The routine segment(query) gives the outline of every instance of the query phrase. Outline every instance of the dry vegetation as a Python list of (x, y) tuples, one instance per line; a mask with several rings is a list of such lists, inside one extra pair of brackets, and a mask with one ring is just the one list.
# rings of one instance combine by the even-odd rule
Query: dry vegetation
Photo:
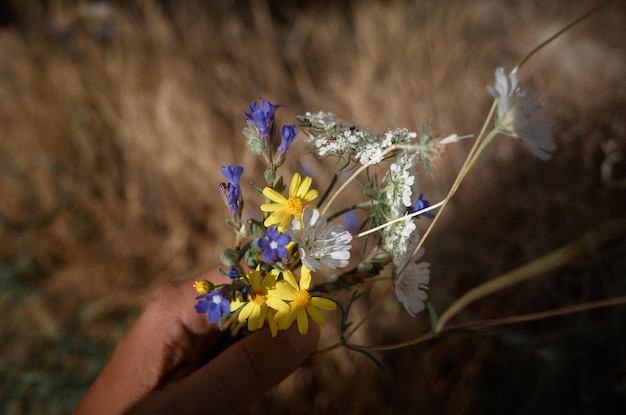
[[(262, 167), (244, 149), (242, 110), (259, 96), (289, 105), (279, 112), (279, 121), (292, 122), (292, 115), (324, 109), (375, 131), (397, 126), (417, 130), (430, 119), (441, 134), (477, 132), (491, 102), (485, 89), (497, 65), (510, 69), (532, 47), (592, 5), (592, 1), (510, 2), (492, 0), (423, 2), (395, 1), (288, 2), (244, 1), (186, 2), (168, 9), (148, 0), (122, 6), (113, 2), (111, 15), (98, 16), (83, 1), (13, 2), (13, 20), (0, 30), (0, 342), (0, 413), (64, 413), (74, 405), (106, 359), (116, 339), (132, 321), (151, 290), (163, 282), (215, 266), (223, 243), (225, 208), (217, 194), (219, 166), (240, 161), (251, 170)], [(622, 214), (626, 199), (624, 153), (626, 146), (626, 42), (626, 6), (618, 0), (543, 50), (522, 72), (522, 82), (535, 88), (558, 123), (555, 132), (559, 148), (551, 162), (541, 163), (511, 140), (501, 140), (484, 155), (425, 249), (432, 268), (431, 300), (439, 312), (470, 287), (537, 257)], [(407, 349), (376, 354), (389, 369), (384, 375), (360, 355), (339, 351), (321, 356), (318, 367), (299, 371), (250, 412), (255, 413), (489, 413), (622, 412), (626, 390), (626, 334), (624, 306), (473, 334), (461, 333)], [(466, 320), (508, 315), (625, 294), (625, 240), (607, 246), (556, 272), (482, 302), (459, 318)], [(426, 314), (411, 320), (392, 300), (358, 339), (371, 345), (410, 338), (429, 329)], [(431, 201), (445, 194), (471, 142), (448, 151), (436, 166), (434, 177), (423, 176), (422, 183)], [(289, 166), (323, 170), (301, 143), (300, 157)], [(324, 335), (326, 344), (337, 337), (331, 326)]]

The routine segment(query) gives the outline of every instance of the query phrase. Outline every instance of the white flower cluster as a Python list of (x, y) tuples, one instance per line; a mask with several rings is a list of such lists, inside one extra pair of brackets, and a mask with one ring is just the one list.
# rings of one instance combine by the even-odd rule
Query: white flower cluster
[[(386, 203), (388, 207), (388, 220), (392, 220), (400, 218), (406, 215), (408, 209), (412, 204), (417, 185), (415, 166), (418, 160), (418, 155), (417, 151), (404, 151), (397, 158), (395, 162), (391, 164), (389, 170), (385, 173), (382, 184), (382, 191), (386, 199)], [(417, 235), (415, 223), (409, 218), (393, 224), (383, 229), (383, 236), (385, 247), (391, 254), (393, 258), (398, 258), (404, 256), (408, 245), (409, 239), (413, 234)]]
[(318, 155), (322, 157), (330, 155), (352, 158), (363, 165), (380, 163), (383, 159), (383, 153), (389, 147), (395, 144), (410, 144), (417, 136), (416, 132), (411, 132), (406, 129), (394, 129), (382, 134), (358, 129), (354, 126), (336, 118), (333, 113), (319, 112), (315, 114), (307, 112), (303, 117), (298, 117), (310, 126), (307, 142), (313, 147)]
[[(395, 281), (395, 290), (397, 298), (412, 316), (423, 310), (430, 274), (428, 262), (418, 264), (410, 260), (420, 238), (413, 218), (402, 219), (413, 204), (414, 197), (417, 193), (417, 175), (416, 166), (419, 160), (420, 148), (416, 142), (417, 134), (406, 129), (397, 129), (389, 130), (385, 133), (376, 133), (360, 130), (338, 119), (331, 113), (320, 112), (316, 114), (307, 113), (299, 118), (308, 134), (308, 142), (319, 156), (328, 156), (349, 157), (352, 161), (365, 165), (378, 164), (389, 156), (390, 163), (377, 190), (379, 212), (386, 222), (393, 222), (382, 229), (382, 241), (384, 249), (391, 254), (397, 272), (404, 268)], [(294, 220), (288, 232), (299, 245), (302, 263), (309, 268), (314, 269), (326, 266), (331, 268), (344, 266), (347, 262), (350, 238), (350, 234), (340, 229), (331, 228), (319, 215), (316, 210), (306, 208), (303, 213), (302, 225)], [(386, 153), (391, 147), (399, 144), (394, 151)], [(450, 141), (456, 141), (455, 135)]]

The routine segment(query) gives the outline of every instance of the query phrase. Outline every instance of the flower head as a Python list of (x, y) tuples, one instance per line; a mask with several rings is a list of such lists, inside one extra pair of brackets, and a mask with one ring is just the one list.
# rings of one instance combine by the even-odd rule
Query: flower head
[(207, 314), (209, 322), (216, 323), (221, 318), (223, 314), (230, 312), (230, 302), (219, 292), (215, 291), (211, 291), (207, 293), (200, 295), (195, 298), (200, 301), (197, 302), (195, 306), (196, 311), (201, 314)]
[(382, 232), (383, 236), (383, 247), (391, 254), (393, 258), (401, 258), (406, 254), (412, 240), (418, 238), (415, 224), (412, 218), (408, 218), (394, 223), (384, 228)]
[(277, 224), (280, 232), (284, 231), (289, 224), (292, 218), (300, 220), (304, 207), (310, 205), (312, 200), (318, 197), (318, 191), (310, 188), (312, 181), (311, 177), (306, 177), (302, 178), (300, 174), (296, 172), (293, 176), (289, 189), (289, 196), (286, 198), (272, 188), (265, 187), (262, 194), (274, 203), (266, 203), (261, 205), (260, 209), (265, 212), (273, 212), (263, 221), (266, 227)]
[(238, 270), (235, 266), (230, 266), (228, 269), (227, 274), (230, 279), (234, 281), (239, 279), (241, 276)]
[[(397, 299), (401, 302), (408, 313), (412, 316), (414, 316), (425, 308), (424, 302), (427, 298), (427, 293), (430, 276), (429, 263), (425, 262), (416, 263), (423, 254), (424, 250), (420, 249), (417, 254), (415, 260), (408, 264), (403, 273), (395, 280), (395, 292)], [(409, 255), (397, 261), (394, 261), (398, 267), (403, 266), (406, 262), (406, 260), (410, 260)]]
[(281, 142), (278, 149), (279, 153), (286, 153), (289, 147), (298, 135), (297, 130), (295, 125), (283, 125), (281, 129)]
[(221, 192), (226, 194), (227, 202), (230, 208), (231, 212), (236, 213), (240, 210), (242, 200), (241, 197), (241, 192), (239, 183), (243, 170), (242, 165), (238, 166), (232, 164), (227, 167), (222, 166), (221, 171), (224, 176), (230, 182), (227, 184), (222, 184), (220, 187)]
[(336, 304), (329, 299), (310, 296), (309, 290), (312, 278), (310, 270), (303, 266), (301, 269), (301, 276), (298, 283), (293, 273), (289, 270), (283, 271), (283, 279), (276, 284), (276, 296), (290, 303), (288, 310), (278, 310), (275, 317), (277, 323), (279, 328), (284, 329), (288, 328), (296, 320), (300, 334), (306, 334), (308, 330), (308, 315), (320, 326), (325, 324), (326, 320), (319, 310), (335, 310)]
[(319, 210), (308, 206), (303, 209), (301, 221), (293, 220), (286, 232), (289, 234), (298, 245), (302, 264), (307, 268), (313, 271), (320, 269), (323, 266), (333, 269), (347, 267), (350, 254), (352, 235), (340, 225), (335, 225), (327, 223), (326, 219), (321, 217)]
[[(430, 202), (427, 200), (423, 199), (423, 194), (420, 194), (414, 205), (410, 206), (407, 211), (408, 214), (414, 213), (427, 208), (430, 207)], [(416, 216), (423, 216), (431, 219), (435, 217), (433, 213), (429, 211), (418, 215)]]
[(221, 171), (224, 177), (228, 180), (230, 184), (235, 186), (239, 186), (240, 178), (243, 172), (243, 167), (241, 163), (239, 166), (232, 164), (227, 167), (222, 166)]
[(242, 323), (247, 321), (247, 326), (249, 330), (256, 330), (261, 328), (266, 320), (269, 308), (279, 311), (286, 312), (289, 308), (287, 304), (276, 296), (274, 288), (276, 284), (276, 273), (268, 273), (264, 277), (258, 267), (256, 270), (248, 272), (246, 285), (250, 286), (247, 298), (237, 297), (230, 305), (230, 311), (234, 312), (239, 309), (238, 321)]
[(196, 290), (198, 294), (206, 294), (210, 292), (208, 291), (211, 291), (213, 287), (212, 283), (205, 279), (201, 280), (199, 280), (195, 281), (193, 285)]
[(283, 104), (279, 104), (275, 105), (266, 100), (261, 97), (261, 106), (256, 101), (250, 104), (250, 113), (243, 112), (244, 116), (255, 124), (259, 132), (259, 135), (263, 137), (268, 137), (270, 134), (274, 125), (274, 114), (277, 109), (284, 106)]
[(280, 232), (273, 226), (267, 229), (266, 236), (258, 240), (258, 246), (262, 251), (262, 260), (267, 263), (274, 263), (279, 260), (285, 260), (289, 258), (289, 253), (286, 246), (291, 240), (289, 235)]
[(541, 105), (537, 103), (533, 93), (523, 90), (518, 84), (518, 73), (512, 73), (507, 77), (504, 68), (500, 67), (495, 70), (496, 82), (494, 87), (488, 86), (488, 90), (497, 100), (497, 116), (496, 125), (501, 133), (521, 140), (535, 156), (543, 160), (547, 160), (552, 156), (548, 153), (556, 148), (553, 135), (550, 128), (556, 124), (553, 119), (543, 114)]

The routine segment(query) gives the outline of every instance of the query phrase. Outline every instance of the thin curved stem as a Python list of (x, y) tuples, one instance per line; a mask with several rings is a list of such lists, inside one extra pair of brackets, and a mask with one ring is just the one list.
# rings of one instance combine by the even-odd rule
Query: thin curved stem
[[(371, 346), (351, 344), (349, 346), (370, 352), (375, 351), (383, 351), (394, 350), (418, 344), (436, 338), (442, 334), (456, 332), (463, 330), (482, 329), (490, 327), (508, 325), (557, 317), (595, 309), (608, 307), (626, 304), (626, 296), (622, 296), (584, 303), (572, 305), (550, 310), (513, 316), (465, 323), (448, 326), (441, 332), (437, 334), (431, 332), (425, 333), (418, 337), (408, 340), (392, 344)], [(337, 344), (323, 350), (328, 351), (339, 346), (339, 342)]]
[(626, 304), (626, 296), (610, 298), (585, 303), (566, 306), (560, 308), (538, 312), (519, 315), (472, 322), (457, 324), (449, 326), (442, 331), (448, 331), (481, 328), (513, 324), (546, 319), (594, 309), (607, 307)]
[[(477, 158), (484, 148), (481, 144), (484, 140), (487, 129), (495, 113), (497, 106), (495, 99), (492, 105), (479, 134), (456, 178), (446, 196), (442, 202), (441, 206), (435, 217), (431, 222), (407, 261), (398, 271), (397, 276), (399, 276), (405, 271), (409, 264), (419, 251), (430, 234), (432, 230), (442, 215), (449, 201), (453, 196)], [(490, 142), (492, 137), (493, 131), (488, 136)]]
[(437, 333), (441, 332), (449, 320), (464, 309), (470, 304), (486, 296), (494, 293), (526, 280), (536, 277), (563, 265), (613, 239), (623, 236), (626, 231), (626, 219), (622, 218), (611, 222), (601, 227), (588, 232), (578, 239), (536, 260), (526, 264), (497, 278), (484, 283), (467, 292), (451, 305), (439, 318), (435, 331)]
[(512, 73), (517, 73), (525, 63), (534, 55), (546, 46), (571, 28), (585, 19), (592, 14), (598, 11), (615, 0), (606, 0), (593, 7), (585, 13), (578, 17), (541, 43), (525, 56), (520, 62), (513, 70)]
[(343, 339), (346, 340), (352, 336), (369, 318), (373, 313), (376, 308), (381, 304), (383, 299), (384, 299), (391, 289), (394, 283), (390, 283), (386, 289), (383, 293), (378, 299), (369, 309), (365, 316), (348, 331)]

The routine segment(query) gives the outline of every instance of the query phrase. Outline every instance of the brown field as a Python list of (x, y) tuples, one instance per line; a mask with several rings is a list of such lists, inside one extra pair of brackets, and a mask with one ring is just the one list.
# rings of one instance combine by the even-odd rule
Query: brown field
[[(428, 120), (440, 134), (477, 134), (492, 102), (485, 85), (492, 84), (495, 66), (510, 69), (540, 42), (592, 6), (594, 1), (511, 2), (494, 0), (454, 1), (262, 1), (166, 2), (111, 2), (108, 15), (98, 15), (85, 1), (7, 1), (13, 12), (0, 29), (0, 354), (0, 414), (65, 414), (75, 405), (106, 360), (120, 335), (128, 328), (155, 286), (216, 266), (231, 237), (224, 222), (228, 212), (217, 193), (220, 166), (242, 161), (250, 178), (263, 167), (245, 147), (243, 110), (259, 96), (288, 105), (277, 116), (279, 123), (293, 123), (295, 115), (324, 109), (372, 131), (403, 126), (417, 132)], [(554, 130), (558, 148), (550, 162), (542, 163), (512, 139), (499, 138), (478, 161), (426, 246), (426, 258), (432, 265), (430, 300), (439, 313), (471, 287), (541, 256), (624, 214), (626, 191), (626, 1), (615, 1), (539, 52), (521, 72), (522, 84), (532, 87), (558, 123)], [(405, 349), (375, 353), (388, 370), (385, 374), (361, 355), (343, 349), (322, 355), (316, 368), (298, 370), (249, 413), (424, 413), (429, 414), (532, 413), (621, 413), (626, 407), (626, 312), (624, 305), (533, 322), (453, 334)], [(507, 316), (626, 295), (626, 238), (620, 238), (553, 272), (475, 303), (454, 321), (461, 322)], [(411, 319), (391, 297), (357, 337), (363, 344), (386, 344), (415, 337), (431, 328), (426, 312)], [(429, 200), (438, 201), (446, 194), (472, 142), (450, 147), (435, 166), (433, 176), (421, 175), (420, 183)], [(313, 159), (303, 142), (296, 143), (287, 171), (303, 167), (321, 173), (331, 165)], [(323, 333), (322, 346), (337, 340), (337, 325), (329, 324)]]

